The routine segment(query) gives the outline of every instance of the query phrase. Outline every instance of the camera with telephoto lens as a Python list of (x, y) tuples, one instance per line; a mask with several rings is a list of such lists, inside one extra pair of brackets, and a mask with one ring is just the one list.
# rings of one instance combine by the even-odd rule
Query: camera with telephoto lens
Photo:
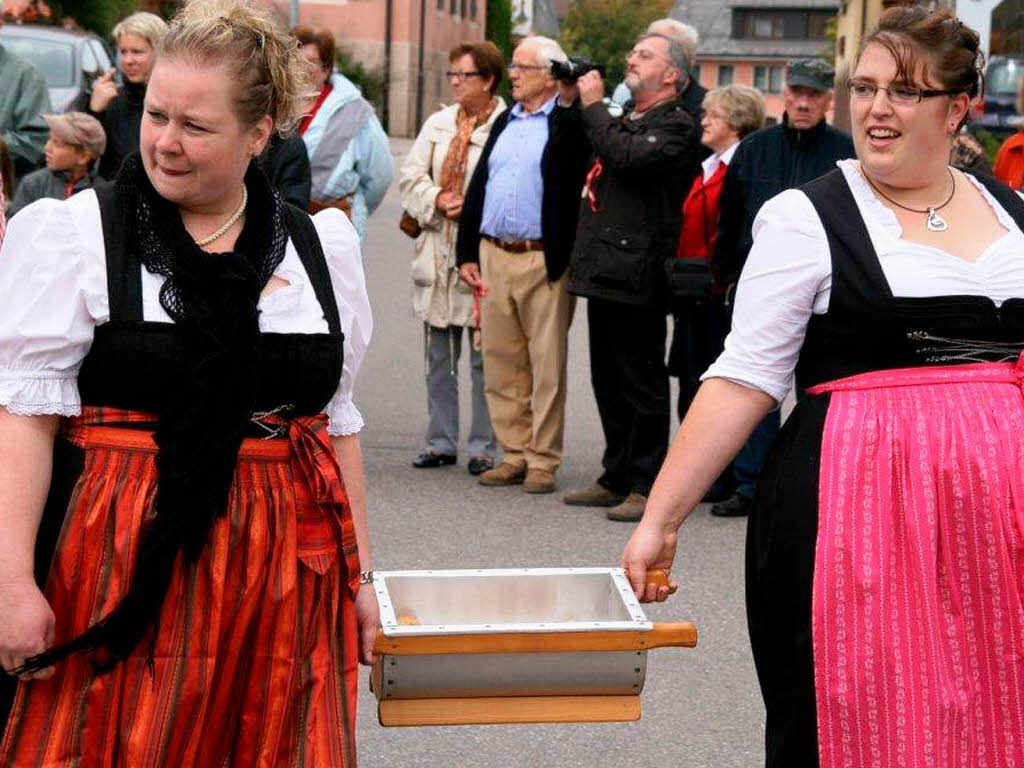
[(605, 74), (605, 66), (584, 58), (569, 58), (566, 62), (552, 61), (550, 67), (551, 73), (557, 80), (569, 83), (574, 83), (585, 74), (595, 70), (604, 78)]

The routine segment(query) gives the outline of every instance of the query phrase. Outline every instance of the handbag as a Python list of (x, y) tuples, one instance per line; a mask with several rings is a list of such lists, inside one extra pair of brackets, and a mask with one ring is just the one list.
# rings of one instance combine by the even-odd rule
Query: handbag
[[(417, 219), (404, 209), (399, 222), (399, 229), (410, 238), (415, 239), (419, 237), (423, 230)], [(428, 170), (428, 176), (432, 169), (432, 165), (434, 152), (435, 143), (431, 141), (431, 151), (427, 166)]]
[(417, 219), (407, 212), (403, 210), (399, 223), (399, 229), (410, 238), (417, 239), (422, 232), (422, 228)]
[(714, 282), (714, 277), (708, 263), (702, 259), (689, 259), (669, 258), (664, 262), (668, 289), (672, 298), (681, 301), (699, 301), (708, 299), (711, 295)]

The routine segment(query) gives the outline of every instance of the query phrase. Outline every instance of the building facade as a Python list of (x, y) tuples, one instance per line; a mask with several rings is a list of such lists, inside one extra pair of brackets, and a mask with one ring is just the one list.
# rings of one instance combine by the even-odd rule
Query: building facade
[(789, 59), (830, 55), (829, 26), (839, 7), (839, 0), (690, 0), (678, 0), (669, 15), (697, 28), (700, 37), (694, 76), (704, 87), (711, 88), (734, 83), (756, 87), (765, 94), (768, 115), (771, 122), (780, 120), (784, 111), (782, 94), (786, 63)]
[[(479, 41), (485, 38), (486, 0), (302, 0), (299, 4), (299, 22), (328, 28), (349, 57), (383, 79), (385, 88), (385, 103), (378, 105), (378, 112), (392, 136), (414, 137), (424, 120), (444, 103), (450, 103), (451, 92), (444, 74), (448, 67), (448, 51), (461, 41)], [(274, 0), (283, 18), (289, 19), (290, 0)]]

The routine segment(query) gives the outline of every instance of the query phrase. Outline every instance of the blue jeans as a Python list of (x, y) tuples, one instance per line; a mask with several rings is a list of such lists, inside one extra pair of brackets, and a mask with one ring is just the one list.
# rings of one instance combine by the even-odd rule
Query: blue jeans
[(749, 499), (753, 497), (757, 481), (769, 452), (780, 429), (780, 410), (776, 409), (767, 415), (752, 433), (733, 461), (733, 473), (736, 484), (736, 493)]

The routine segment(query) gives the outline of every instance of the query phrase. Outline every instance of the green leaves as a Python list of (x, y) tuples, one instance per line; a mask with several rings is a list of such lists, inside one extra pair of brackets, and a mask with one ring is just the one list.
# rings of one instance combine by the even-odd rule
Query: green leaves
[(625, 3), (620, 0), (574, 0), (562, 26), (562, 46), (570, 56), (585, 56), (606, 65), (608, 89), (613, 88), (622, 80), (625, 68), (625, 58), (637, 38), (652, 20), (665, 17), (672, 5), (672, 0), (635, 0)]

